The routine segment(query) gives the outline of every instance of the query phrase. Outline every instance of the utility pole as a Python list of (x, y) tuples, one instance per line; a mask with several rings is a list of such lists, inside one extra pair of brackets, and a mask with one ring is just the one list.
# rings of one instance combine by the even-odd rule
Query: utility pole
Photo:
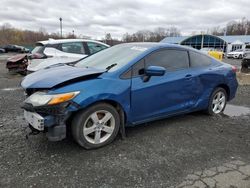
[(201, 50), (203, 48), (204, 40), (204, 34), (205, 33), (201, 32), (201, 38), (202, 36), (201, 45)]
[(72, 30), (73, 37), (74, 39), (74, 30)]
[(61, 37), (62, 39), (62, 18), (60, 17), (59, 19), (60, 23), (60, 27)]

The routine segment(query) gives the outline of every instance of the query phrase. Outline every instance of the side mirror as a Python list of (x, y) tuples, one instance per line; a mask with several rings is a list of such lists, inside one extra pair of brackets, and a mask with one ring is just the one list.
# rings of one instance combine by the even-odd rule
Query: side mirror
[(158, 66), (149, 66), (149, 67), (145, 69), (145, 75), (150, 77), (151, 76), (163, 76), (165, 74), (166, 70), (164, 67)]

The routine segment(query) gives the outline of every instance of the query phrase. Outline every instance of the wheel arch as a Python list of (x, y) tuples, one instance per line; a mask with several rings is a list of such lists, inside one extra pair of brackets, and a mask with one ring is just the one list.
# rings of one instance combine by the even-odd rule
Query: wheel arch
[(227, 96), (227, 100), (229, 100), (230, 96), (230, 89), (228, 85), (226, 84), (220, 84), (218, 85), (214, 88), (218, 88), (219, 87), (225, 89)]
[(123, 119), (124, 123), (126, 123), (127, 117), (126, 111), (125, 110), (122, 105), (118, 102), (114, 100), (106, 99), (98, 101), (97, 101), (89, 105), (90, 106), (91, 106), (98, 103), (106, 103), (111, 105), (116, 109), (120, 116), (121, 120)]
[(120, 132), (122, 136), (123, 140), (126, 137), (125, 132), (125, 127), (127, 120), (127, 113), (123, 106), (118, 102), (114, 100), (106, 99), (102, 99), (104, 100), (100, 100), (87, 104), (89, 105), (84, 106), (84, 108), (80, 108), (77, 110), (72, 112), (70, 116), (66, 121), (67, 128), (67, 132), (71, 132), (71, 130), (72, 122), (75, 116), (81, 111), (85, 109), (90, 107), (91, 106), (101, 103), (105, 103), (110, 105), (114, 107), (117, 111), (119, 115), (121, 123), (120, 126)]
[(123, 106), (123, 105), (116, 101), (111, 99), (104, 99), (100, 100), (94, 101), (81, 108), (80, 107), (77, 111), (73, 112), (72, 116), (73, 116), (80, 111), (90, 107), (91, 106), (95, 105), (99, 103), (106, 103), (112, 106), (116, 109), (120, 116), (121, 120), (123, 120), (123, 123), (126, 123), (127, 119), (127, 113), (124, 107)]

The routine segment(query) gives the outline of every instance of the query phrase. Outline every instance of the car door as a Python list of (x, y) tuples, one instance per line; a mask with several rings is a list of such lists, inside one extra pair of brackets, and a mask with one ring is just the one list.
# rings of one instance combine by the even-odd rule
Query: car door
[[(193, 107), (196, 102), (197, 97), (195, 95), (196, 80), (189, 72), (189, 58), (187, 50), (169, 49), (163, 49), (152, 53), (136, 64), (132, 67), (133, 75), (131, 82), (131, 115), (133, 118), (133, 122), (141, 122), (161, 116), (169, 115), (188, 110)], [(166, 73), (162, 76), (152, 76), (146, 83), (143, 79), (143, 68), (147, 68), (149, 66), (161, 66), (166, 68)]]

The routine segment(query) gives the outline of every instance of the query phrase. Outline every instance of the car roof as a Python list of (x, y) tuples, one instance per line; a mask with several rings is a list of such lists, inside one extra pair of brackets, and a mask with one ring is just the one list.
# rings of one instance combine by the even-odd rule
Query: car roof
[(93, 42), (101, 44), (106, 46), (108, 47), (110, 46), (106, 44), (98, 41), (86, 39), (51, 39), (43, 41), (38, 41), (37, 43), (45, 45), (50, 44), (57, 44), (71, 42)]
[(192, 49), (191, 47), (175, 44), (166, 43), (150, 42), (134, 42), (130, 43), (126, 43), (118, 44), (119, 45), (124, 45), (133, 47), (133, 46), (145, 48), (151, 49), (150, 48), (164, 47), (169, 48), (167, 47), (172, 48), (186, 49), (191, 50), (189, 49), (193, 50)]

